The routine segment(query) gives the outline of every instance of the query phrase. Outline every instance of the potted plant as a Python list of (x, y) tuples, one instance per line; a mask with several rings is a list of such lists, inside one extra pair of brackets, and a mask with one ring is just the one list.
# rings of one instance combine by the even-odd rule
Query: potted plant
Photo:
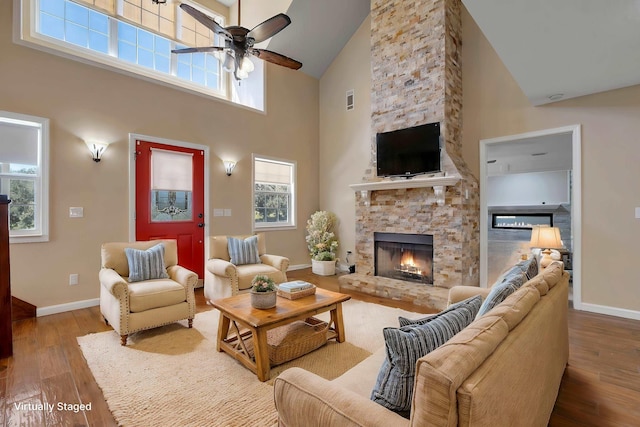
[(327, 276), (335, 274), (336, 257), (336, 253), (338, 246), (338, 242), (333, 231), (336, 221), (336, 215), (327, 211), (316, 211), (309, 219), (306, 226), (307, 234), (306, 239), (312, 262), (312, 273), (320, 275)]
[(277, 290), (275, 282), (267, 276), (263, 275), (257, 275), (252, 279), (251, 298), (251, 303), (254, 308), (263, 309), (268, 309), (276, 306)]

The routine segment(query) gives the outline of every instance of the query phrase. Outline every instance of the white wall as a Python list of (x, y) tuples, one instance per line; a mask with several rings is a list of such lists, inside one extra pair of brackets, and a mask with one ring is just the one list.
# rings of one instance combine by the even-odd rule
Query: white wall
[(553, 171), (545, 172), (522, 173), (488, 177), (487, 206), (518, 206), (553, 205), (569, 203), (569, 171)]
[[(371, 124), (370, 17), (368, 17), (324, 74), (320, 81), (320, 150), (319, 154), (320, 172), (319, 178), (320, 192), (320, 209), (332, 211), (337, 215), (339, 221), (337, 233), (340, 241), (339, 254), (340, 264), (343, 268), (347, 250), (355, 251), (355, 193), (348, 185), (361, 182), (366, 170), (370, 166), (371, 154)], [(354, 110), (346, 111), (346, 91), (354, 89), (355, 106)], [(355, 262), (355, 256), (351, 256), (350, 261)]]

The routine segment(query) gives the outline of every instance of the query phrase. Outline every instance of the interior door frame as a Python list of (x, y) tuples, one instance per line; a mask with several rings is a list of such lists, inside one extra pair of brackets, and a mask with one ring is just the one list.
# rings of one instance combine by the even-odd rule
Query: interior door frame
[(479, 147), (480, 177), (480, 286), (487, 287), (488, 263), (488, 239), (487, 174), (487, 150), (490, 145), (499, 143), (512, 142), (516, 143), (526, 139), (551, 135), (572, 133), (572, 167), (571, 212), (573, 247), (572, 263), (573, 267), (573, 307), (578, 310), (582, 310), (581, 283), (581, 272), (582, 200), (582, 191), (581, 186), (582, 182), (581, 163), (581, 124), (524, 133), (520, 134), (480, 140)]
[(175, 146), (197, 150), (204, 151), (204, 220), (205, 226), (204, 241), (204, 255), (206, 260), (209, 253), (209, 232), (206, 230), (210, 227), (209, 214), (209, 153), (209, 147), (204, 145), (147, 135), (130, 133), (129, 136), (129, 154), (128, 158), (129, 182), (129, 241), (134, 241), (136, 237), (135, 211), (136, 205), (135, 195), (136, 191), (136, 164), (135, 159), (136, 141), (141, 140), (149, 142)]

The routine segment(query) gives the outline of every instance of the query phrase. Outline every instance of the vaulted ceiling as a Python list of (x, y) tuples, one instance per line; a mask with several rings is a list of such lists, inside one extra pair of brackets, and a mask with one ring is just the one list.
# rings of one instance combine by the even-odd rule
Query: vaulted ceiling
[[(295, 59), (303, 63), (302, 72), (319, 79), (343, 48), (370, 12), (370, 0), (268, 0), (242, 0), (241, 5), (241, 25), (249, 29), (279, 12), (286, 13), (291, 19), (291, 24), (281, 32), (259, 46), (282, 54)], [(229, 7), (233, 23), (237, 12), (237, 0), (217, 0), (221, 3)]]
[[(538, 105), (628, 86), (640, 84), (640, 0), (617, 0), (613, 1), (595, 0), (461, 0), (464, 5), (532, 104)], [(288, 13), (293, 24), (267, 42), (267, 48), (297, 59), (304, 64), (301, 71), (317, 78), (321, 76), (370, 12), (370, 0), (246, 0), (242, 0), (243, 19), (254, 11), (264, 16), (252, 16), (255, 22), (242, 23), (249, 28), (279, 12)], [(217, 0), (234, 8), (237, 0)]]
[(593, 0), (461, 0), (520, 87), (533, 105), (538, 105), (624, 87), (640, 84), (640, 0), (617, 0), (613, 1)]

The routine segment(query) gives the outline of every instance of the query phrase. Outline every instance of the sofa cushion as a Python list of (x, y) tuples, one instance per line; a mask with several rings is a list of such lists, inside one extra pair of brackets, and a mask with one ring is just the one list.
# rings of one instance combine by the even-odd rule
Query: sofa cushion
[(544, 279), (551, 290), (557, 283), (559, 283), (562, 278), (564, 270), (564, 263), (557, 261), (553, 261), (548, 267), (543, 270), (541, 274)]
[(164, 245), (161, 243), (144, 250), (136, 249), (128, 247), (124, 249), (128, 261), (129, 277), (129, 282), (135, 282), (153, 279), (163, 279), (168, 277), (164, 260)]
[(517, 265), (525, 274), (527, 280), (534, 278), (538, 273), (538, 267), (537, 258), (534, 256), (526, 260), (520, 261)]
[(228, 249), (231, 263), (235, 265), (256, 264), (261, 263), (258, 250), (258, 236), (251, 236), (243, 240), (232, 237), (227, 237)]
[(171, 306), (186, 301), (186, 291), (184, 286), (170, 279), (161, 279), (157, 280), (150, 280), (142, 282), (129, 283), (129, 290), (130, 310), (133, 314), (156, 308)]
[(418, 319), (409, 319), (402, 316), (398, 318), (400, 327), (401, 327), (413, 324), (424, 324), (434, 320), (442, 316), (451, 311), (455, 310), (459, 307), (463, 305), (469, 305), (473, 307), (477, 313), (482, 303), (482, 297), (479, 295), (477, 295), (451, 305), (446, 309), (438, 313), (434, 314)]
[(506, 298), (505, 300), (492, 309), (490, 313), (485, 316), (494, 316), (502, 318), (508, 326), (510, 331), (518, 325), (537, 303), (541, 297), (536, 287), (532, 285), (525, 284)]
[(406, 416), (410, 410), (413, 391), (415, 368), (417, 360), (446, 342), (473, 321), (479, 308), (478, 304), (464, 304), (438, 317), (423, 324), (408, 325), (400, 328), (383, 328), (386, 348), (386, 357), (378, 374), (375, 386), (371, 394), (371, 399), (389, 409)]
[(518, 266), (513, 268), (510, 274), (506, 275), (503, 282), (494, 284), (490, 292), (482, 304), (477, 314), (477, 318), (481, 317), (503, 301), (506, 298), (518, 289), (525, 281), (525, 276)]
[[(415, 394), (411, 417), (416, 420), (428, 420), (430, 425), (457, 426), (457, 406), (456, 391), (466, 378), (478, 368), (494, 351), (509, 333), (507, 324), (500, 318), (492, 316), (488, 316), (475, 321), (448, 342), (434, 351), (419, 359), (416, 365)], [(493, 408), (486, 408), (487, 412)]]
[(264, 264), (245, 264), (237, 267), (238, 281), (238, 289), (243, 290), (251, 288), (253, 278), (257, 275), (263, 275), (269, 277), (274, 280), (277, 284), (283, 282), (283, 273), (274, 267)]
[(386, 357), (386, 350), (383, 345), (371, 355), (343, 374), (332, 381), (334, 383), (358, 394), (365, 398), (369, 399), (372, 391), (375, 385), (377, 375)]

